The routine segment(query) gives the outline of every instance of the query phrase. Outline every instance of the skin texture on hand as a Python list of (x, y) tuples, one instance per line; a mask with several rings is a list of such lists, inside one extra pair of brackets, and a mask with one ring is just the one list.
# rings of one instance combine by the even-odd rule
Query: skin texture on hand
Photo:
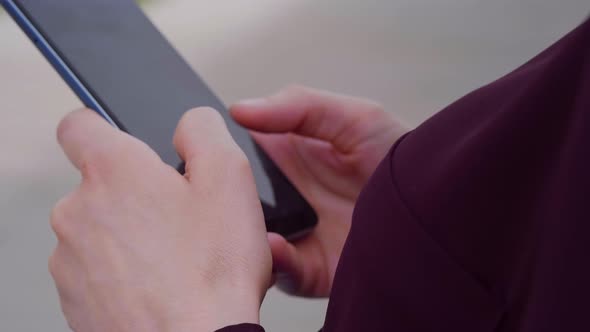
[(242, 323), (258, 323), (259, 308), (270, 281), (272, 262), (261, 207), (248, 161), (232, 139), (220, 115), (212, 109), (201, 108), (188, 112), (179, 124), (174, 141), (177, 151), (187, 163), (185, 177), (161, 161), (157, 155), (142, 142), (113, 128), (90, 110), (77, 111), (67, 116), (58, 127), (58, 139), (66, 154), (82, 175), (81, 185), (58, 203), (52, 213), (51, 223), (59, 242), (50, 260), (50, 271), (56, 282), (63, 310), (71, 328), (76, 331), (212, 331), (230, 325)]
[(322, 297), (329, 296), (337, 264), (349, 230), (353, 208), (360, 191), (389, 149), (408, 129), (397, 121), (393, 115), (384, 111), (378, 104), (365, 100), (296, 86), (285, 89), (273, 96), (240, 102), (230, 109), (235, 120), (251, 130), (255, 139), (282, 170), (318, 213), (319, 224), (309, 236), (292, 244), (277, 234), (268, 234), (272, 252), (274, 276), (278, 287), (290, 294), (309, 297)]

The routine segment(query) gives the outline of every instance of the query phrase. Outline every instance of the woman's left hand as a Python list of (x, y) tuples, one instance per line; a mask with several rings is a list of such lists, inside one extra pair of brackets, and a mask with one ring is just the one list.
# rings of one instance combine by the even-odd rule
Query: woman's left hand
[(51, 222), (59, 242), (50, 260), (50, 269), (58, 288), (62, 307), (70, 327), (76, 331), (212, 331), (228, 325), (243, 323), (258, 323), (260, 305), (270, 282), (271, 262), (263, 216), (250, 166), (245, 156), (230, 136), (220, 115), (214, 110), (202, 108), (188, 112), (179, 124), (174, 141), (177, 151), (187, 163), (184, 177), (168, 166), (144, 143), (111, 127), (91, 110), (83, 110), (70, 114), (61, 123), (58, 130), (58, 139), (67, 156), (82, 174), (82, 182), (76, 190), (58, 203), (53, 212)]

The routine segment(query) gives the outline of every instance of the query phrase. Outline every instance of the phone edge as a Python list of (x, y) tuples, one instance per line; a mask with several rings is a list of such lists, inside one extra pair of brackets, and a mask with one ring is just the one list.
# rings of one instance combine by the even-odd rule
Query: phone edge
[(119, 128), (115, 122), (108, 114), (87, 88), (60, 56), (33, 23), (13, 0), (3, 0), (2, 3), (7, 12), (19, 26), (23, 32), (27, 35), (41, 53), (83, 103), (87, 107), (93, 110), (106, 120), (110, 124), (115, 127)]

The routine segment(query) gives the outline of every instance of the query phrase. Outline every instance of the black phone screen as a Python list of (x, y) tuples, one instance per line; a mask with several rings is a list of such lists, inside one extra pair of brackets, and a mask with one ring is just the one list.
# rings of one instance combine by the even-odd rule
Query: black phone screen
[(182, 114), (193, 107), (210, 106), (220, 111), (233, 137), (248, 157), (252, 167), (269, 230), (289, 236), (311, 228), (316, 222), (316, 217), (309, 205), (271, 160), (253, 142), (248, 132), (233, 120), (221, 102), (144, 14), (133, 0), (14, 0), (18, 6), (109, 115), (121, 129), (142, 140), (158, 153), (162, 160), (176, 168), (182, 167), (182, 163), (173, 146), (172, 140), (175, 129)]

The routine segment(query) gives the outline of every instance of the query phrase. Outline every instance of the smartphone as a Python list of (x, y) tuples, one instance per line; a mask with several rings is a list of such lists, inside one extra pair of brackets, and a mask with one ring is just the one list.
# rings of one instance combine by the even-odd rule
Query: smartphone
[(112, 125), (142, 140), (158, 153), (162, 160), (182, 172), (185, 168), (174, 147), (172, 141), (176, 126), (183, 113), (194, 107), (207, 106), (212, 107), (221, 113), (231, 134), (250, 161), (264, 212), (267, 229), (291, 239), (301, 236), (313, 229), (317, 222), (317, 216), (313, 209), (281, 171), (253, 141), (248, 132), (234, 121), (222, 103), (152, 23), (133, 0), (0, 0), (6, 10), (86, 106), (99, 114)]

